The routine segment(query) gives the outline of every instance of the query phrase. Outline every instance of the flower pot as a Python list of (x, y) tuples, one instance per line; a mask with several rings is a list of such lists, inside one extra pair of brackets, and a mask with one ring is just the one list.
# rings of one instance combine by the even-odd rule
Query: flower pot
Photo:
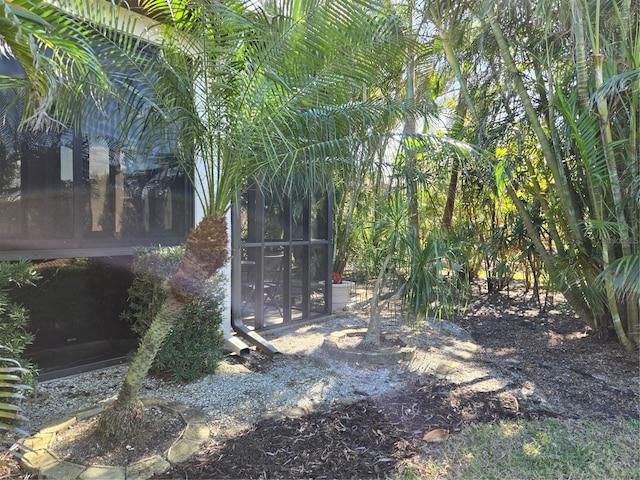
[(351, 288), (355, 282), (344, 280), (339, 284), (332, 284), (332, 311), (343, 310), (346, 306), (349, 300), (351, 291)]

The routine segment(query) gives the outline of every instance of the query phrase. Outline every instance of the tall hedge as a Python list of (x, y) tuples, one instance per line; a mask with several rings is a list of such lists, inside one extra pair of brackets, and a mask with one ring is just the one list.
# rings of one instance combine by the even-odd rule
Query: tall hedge
[[(221, 327), (224, 277), (220, 275), (210, 278), (204, 296), (189, 303), (159, 352), (150, 371), (152, 375), (172, 379), (179, 382), (190, 382), (215, 371), (221, 358), (224, 339)], [(153, 247), (134, 250), (133, 271), (135, 276), (129, 291), (129, 309), (122, 314), (137, 334), (142, 337), (167, 296), (167, 292), (163, 286), (164, 279), (174, 270), (183, 254), (183, 247)]]

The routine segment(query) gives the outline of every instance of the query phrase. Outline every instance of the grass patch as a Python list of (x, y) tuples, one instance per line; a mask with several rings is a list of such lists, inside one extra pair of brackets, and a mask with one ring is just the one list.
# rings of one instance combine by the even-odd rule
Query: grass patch
[(462, 433), (450, 436), (448, 441), (440, 447), (435, 448), (425, 445), (425, 456), (417, 463), (404, 466), (396, 477), (403, 480), (420, 479), (515, 479), (523, 480), (558, 479), (625, 479), (640, 478), (640, 425), (637, 420), (623, 419), (604, 422), (547, 419), (542, 421), (528, 422), (503, 422), (493, 425), (474, 425), (465, 429)]

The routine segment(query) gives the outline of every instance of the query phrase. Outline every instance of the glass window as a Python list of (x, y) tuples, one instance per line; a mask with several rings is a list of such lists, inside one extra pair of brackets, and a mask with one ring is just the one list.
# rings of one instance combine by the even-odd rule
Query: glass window
[[(169, 151), (169, 140), (162, 145), (141, 149), (136, 138), (124, 138), (119, 128), (121, 116), (115, 103), (107, 106), (105, 114), (98, 120), (92, 115), (80, 124), (81, 131), (49, 132), (18, 129), (22, 111), (19, 91), (0, 90), (0, 109), (3, 113), (3, 120), (0, 124), (0, 246), (3, 250), (20, 249), (83, 248), (95, 246), (127, 246), (164, 243), (174, 244), (183, 241), (192, 225), (192, 191), (185, 174)], [(20, 75), (20, 65), (12, 58), (0, 57), (0, 74)]]
[(36, 239), (43, 238), (68, 238), (73, 236), (73, 189), (72, 182), (64, 181), (62, 175), (63, 155), (63, 135), (55, 133), (43, 132), (23, 131), (18, 134), (19, 142), (19, 153), (21, 168), (22, 224), (25, 229), (21, 232), (30, 238)]

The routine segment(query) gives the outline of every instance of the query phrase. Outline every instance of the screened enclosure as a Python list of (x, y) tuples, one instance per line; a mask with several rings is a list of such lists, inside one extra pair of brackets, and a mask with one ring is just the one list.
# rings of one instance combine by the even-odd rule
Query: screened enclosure
[(331, 313), (331, 289), (326, 286), (331, 284), (332, 248), (331, 192), (324, 191), (308, 192), (302, 191), (284, 195), (273, 189), (263, 191), (255, 185), (245, 190), (232, 209), (232, 316), (258, 330)]

